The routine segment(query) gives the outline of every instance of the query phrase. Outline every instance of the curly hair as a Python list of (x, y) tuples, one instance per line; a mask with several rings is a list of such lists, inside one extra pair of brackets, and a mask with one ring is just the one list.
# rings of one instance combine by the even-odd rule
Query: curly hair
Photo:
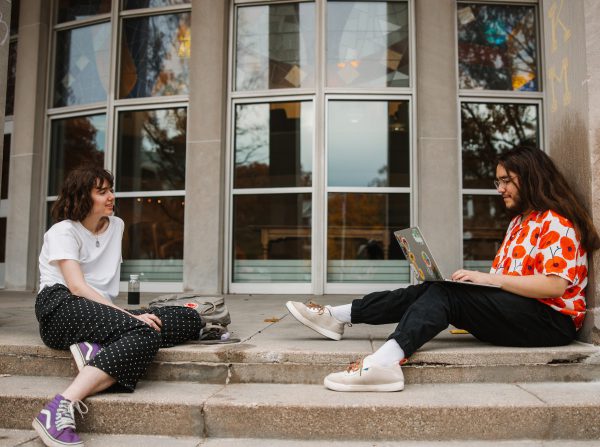
[(109, 171), (97, 166), (82, 166), (72, 170), (67, 176), (63, 184), (57, 200), (52, 207), (51, 213), (55, 222), (59, 222), (67, 219), (75, 221), (81, 221), (92, 211), (93, 201), (91, 196), (93, 188), (101, 188), (106, 180), (112, 189), (114, 182), (114, 177)]
[(574, 225), (580, 235), (582, 244), (585, 250), (591, 253), (600, 247), (600, 238), (590, 215), (570, 186), (565, 178), (547, 154), (537, 147), (523, 145), (508, 150), (501, 154), (497, 162), (508, 171), (517, 175), (519, 179), (519, 194), (523, 205), (523, 209), (541, 211), (552, 210), (569, 219)]

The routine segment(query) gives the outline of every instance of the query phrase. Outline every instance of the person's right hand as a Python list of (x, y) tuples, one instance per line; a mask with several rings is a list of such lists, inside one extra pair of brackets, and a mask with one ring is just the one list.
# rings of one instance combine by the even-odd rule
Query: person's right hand
[(137, 315), (133, 315), (133, 317), (147, 324), (160, 333), (161, 329), (162, 323), (160, 319), (155, 315), (150, 313), (144, 313), (146, 314)]

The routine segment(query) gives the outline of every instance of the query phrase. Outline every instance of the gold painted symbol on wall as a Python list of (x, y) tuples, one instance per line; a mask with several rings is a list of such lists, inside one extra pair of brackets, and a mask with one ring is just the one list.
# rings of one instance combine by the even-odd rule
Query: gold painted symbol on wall
[(557, 75), (556, 70), (554, 66), (550, 67), (549, 72), (549, 78), (551, 87), (552, 99), (552, 104), (551, 109), (554, 113), (558, 108), (558, 103), (555, 85), (557, 83), (562, 86), (563, 90), (562, 101), (562, 105), (567, 107), (571, 102), (571, 95), (568, 78), (568, 71), (569, 61), (567, 57), (563, 57), (560, 75)]
[(560, 0), (560, 3), (556, 2), (553, 3), (548, 12), (548, 16), (551, 21), (552, 47), (551, 47), (553, 54), (558, 48), (558, 27), (562, 28), (562, 34), (563, 42), (567, 42), (571, 36), (571, 31), (564, 23), (561, 19), (560, 16), (564, 3), (564, 0)]

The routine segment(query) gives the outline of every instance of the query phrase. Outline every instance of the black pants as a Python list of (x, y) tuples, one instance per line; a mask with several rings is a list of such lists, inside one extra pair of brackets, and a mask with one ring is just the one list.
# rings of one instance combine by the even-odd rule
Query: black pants
[[(158, 316), (162, 323), (161, 332), (157, 332), (145, 323), (117, 309), (74, 295), (63, 285), (57, 284), (51, 287), (45, 287), (37, 296), (35, 310), (40, 326), (40, 334), (43, 342), (48, 346), (55, 349), (68, 349), (71, 344), (87, 341), (100, 344), (103, 348), (88, 364), (100, 369), (115, 379), (122, 389), (132, 391), (160, 348), (173, 346), (188, 340), (198, 339), (203, 325), (202, 319), (195, 310), (183, 307), (170, 307), (152, 308), (147, 311)], [(140, 314), (146, 311), (135, 310), (131, 314)]]
[(446, 282), (428, 282), (393, 291), (375, 292), (352, 302), (351, 317), (352, 323), (380, 324), (400, 323), (388, 339), (395, 339), (403, 350), (407, 358), (423, 345), (451, 324), (457, 327), (468, 331), (479, 340), (502, 346), (530, 347), (557, 346), (569, 344), (575, 339), (576, 330), (571, 318), (534, 299), (527, 298), (495, 288), (479, 287)]

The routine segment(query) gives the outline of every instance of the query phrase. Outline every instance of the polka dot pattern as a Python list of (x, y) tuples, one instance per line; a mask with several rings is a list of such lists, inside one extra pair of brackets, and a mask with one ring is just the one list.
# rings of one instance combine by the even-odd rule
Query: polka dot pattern
[(145, 323), (114, 308), (80, 297), (74, 296), (64, 285), (56, 284), (50, 287), (45, 287), (37, 296), (35, 307), (36, 316), (40, 324), (40, 333), (42, 340), (49, 348), (65, 350), (72, 344), (85, 341), (98, 343), (103, 346), (102, 350), (89, 364), (100, 369), (108, 374), (127, 390), (133, 391), (138, 381), (143, 375), (160, 347), (170, 347), (186, 341), (198, 339), (204, 322), (194, 309), (173, 306), (128, 311), (133, 314), (152, 313), (159, 317), (162, 323), (161, 333), (157, 332)]

